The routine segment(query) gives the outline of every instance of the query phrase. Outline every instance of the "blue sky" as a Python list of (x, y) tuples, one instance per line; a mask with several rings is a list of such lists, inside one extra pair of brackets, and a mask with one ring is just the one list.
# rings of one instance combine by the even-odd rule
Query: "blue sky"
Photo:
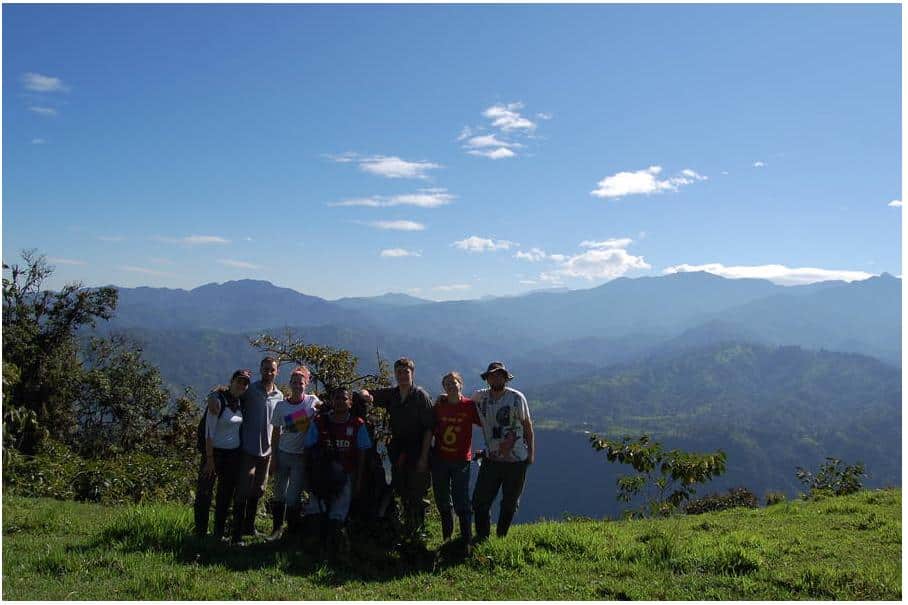
[(22, 248), (38, 248), (57, 267), (51, 286), (75, 279), (93, 285), (192, 287), (232, 279), (257, 278), (330, 299), (398, 291), (436, 300), (503, 295), (556, 286), (585, 289), (613, 279), (704, 268), (727, 277), (766, 277), (783, 284), (901, 272), (901, 9), (899, 5), (245, 6), (230, 5), (82, 6), (4, 4), (3, 9), (3, 257), (9, 264)]

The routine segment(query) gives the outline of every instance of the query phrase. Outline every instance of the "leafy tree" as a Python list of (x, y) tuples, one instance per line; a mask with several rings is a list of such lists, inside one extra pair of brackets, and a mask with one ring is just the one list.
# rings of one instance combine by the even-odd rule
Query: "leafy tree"
[(801, 467), (797, 467), (796, 472), (797, 479), (808, 488), (810, 497), (819, 494), (845, 495), (860, 491), (863, 487), (862, 478), (866, 478), (865, 467), (861, 462), (851, 465), (844, 464), (842, 460), (834, 457), (826, 457), (826, 461), (815, 474)]
[(636, 512), (642, 516), (653, 515), (667, 515), (673, 512), (694, 493), (696, 484), (704, 483), (726, 471), (726, 454), (720, 450), (714, 453), (691, 453), (676, 449), (665, 451), (660, 443), (652, 441), (647, 433), (638, 438), (623, 437), (621, 441), (612, 441), (593, 434), (588, 438), (595, 451), (605, 451), (608, 461), (629, 465), (637, 472), (617, 478), (618, 500), (628, 502), (640, 495), (645, 496), (645, 505)]
[(376, 352), (378, 368), (378, 373), (360, 375), (357, 370), (358, 358), (347, 350), (306, 342), (291, 330), (287, 330), (282, 339), (267, 333), (250, 339), (250, 345), (260, 351), (275, 357), (280, 363), (291, 362), (308, 366), (311, 373), (311, 382), (318, 393), (326, 393), (329, 389), (340, 386), (350, 386), (357, 383), (364, 388), (390, 385), (390, 373), (388, 363)]
[(117, 301), (117, 291), (113, 288), (87, 289), (77, 282), (66, 284), (58, 293), (43, 289), (43, 283), (54, 271), (43, 256), (32, 250), (24, 250), (22, 254), (23, 265), (3, 265), (3, 340), (4, 422), (9, 441), (26, 453), (32, 453), (42, 437), (48, 434), (61, 439), (69, 438), (77, 427), (71, 404), (82, 378), (75, 332), (81, 327), (95, 325), (96, 321), (112, 317)]

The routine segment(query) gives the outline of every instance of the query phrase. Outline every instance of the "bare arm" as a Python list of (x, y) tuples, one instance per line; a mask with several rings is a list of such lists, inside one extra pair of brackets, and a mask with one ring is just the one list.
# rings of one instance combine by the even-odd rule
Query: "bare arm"
[(281, 429), (275, 425), (272, 430), (271, 441), (272, 454), (271, 457), (269, 474), (275, 477), (277, 470), (278, 447), (281, 434)]
[(528, 449), (528, 454), (527, 463), (532, 465), (535, 461), (535, 442), (533, 426), (531, 419), (528, 418), (522, 422), (524, 432), (524, 436)]

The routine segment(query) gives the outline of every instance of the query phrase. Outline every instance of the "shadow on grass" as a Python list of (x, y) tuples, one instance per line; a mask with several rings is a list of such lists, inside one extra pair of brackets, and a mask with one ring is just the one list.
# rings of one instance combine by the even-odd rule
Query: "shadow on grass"
[(304, 545), (298, 537), (287, 536), (274, 542), (252, 537), (244, 546), (231, 545), (212, 536), (201, 538), (192, 535), (190, 518), (170, 515), (157, 516), (146, 511), (123, 514), (84, 544), (66, 547), (69, 552), (84, 552), (115, 549), (124, 552), (152, 552), (171, 553), (179, 563), (186, 565), (219, 566), (235, 571), (274, 569), (290, 575), (309, 576), (311, 581), (322, 586), (338, 586), (350, 581), (375, 581), (390, 580), (418, 573), (432, 573), (452, 566), (471, 562), (464, 559), (456, 542), (445, 544), (436, 550), (400, 551), (363, 533), (359, 538), (351, 540), (350, 552), (330, 558), (313, 545)]

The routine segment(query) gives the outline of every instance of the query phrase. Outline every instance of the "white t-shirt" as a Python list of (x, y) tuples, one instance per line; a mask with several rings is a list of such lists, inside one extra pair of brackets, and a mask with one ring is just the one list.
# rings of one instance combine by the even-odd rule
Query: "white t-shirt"
[(306, 394), (301, 402), (295, 404), (285, 399), (276, 405), (271, 420), (271, 425), (282, 429), (278, 447), (279, 451), (292, 454), (299, 454), (304, 451), (303, 440), (315, 414), (315, 407), (320, 401), (316, 396)]
[(497, 400), (493, 399), (489, 389), (483, 389), (475, 392), (471, 398), (475, 403), (481, 419), (489, 459), (498, 461), (515, 462), (525, 461), (528, 457), (528, 447), (525, 439), (523, 423), (530, 419), (529, 409), (524, 395), (521, 392), (506, 386), (504, 393)]
[(221, 414), (220, 409), (223, 400), (213, 393), (208, 397), (214, 397), (218, 402), (218, 412), (212, 414), (209, 409), (206, 413), (206, 438), (211, 436), (213, 448), (234, 450), (240, 446), (240, 427), (243, 421), (243, 416), (239, 407), (234, 411), (228, 405)]

